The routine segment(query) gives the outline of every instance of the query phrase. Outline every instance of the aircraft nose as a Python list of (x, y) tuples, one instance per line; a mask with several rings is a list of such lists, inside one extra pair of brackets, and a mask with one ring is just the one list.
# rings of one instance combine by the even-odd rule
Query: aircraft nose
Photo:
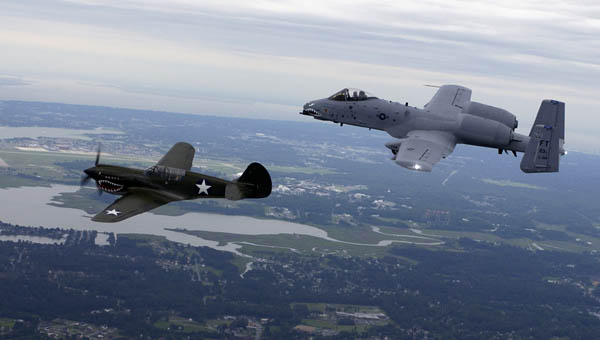
[(90, 168), (84, 170), (84, 171), (88, 176), (93, 177), (97, 174), (97, 171), (95, 167)]
[(322, 116), (321, 115), (318, 111), (315, 106), (315, 102), (307, 102), (303, 107), (303, 111), (299, 113), (301, 114), (314, 117), (318, 116)]

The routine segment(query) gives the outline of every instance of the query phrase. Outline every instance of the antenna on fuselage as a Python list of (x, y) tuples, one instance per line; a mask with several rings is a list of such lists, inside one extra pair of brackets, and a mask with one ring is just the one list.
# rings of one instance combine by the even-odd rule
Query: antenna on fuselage
[(439, 88), (442, 87), (438, 85), (424, 84), (425, 87), (430, 87)]

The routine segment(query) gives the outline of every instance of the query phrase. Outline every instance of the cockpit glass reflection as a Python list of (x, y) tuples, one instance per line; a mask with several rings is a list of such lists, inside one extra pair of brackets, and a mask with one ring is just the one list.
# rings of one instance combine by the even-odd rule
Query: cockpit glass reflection
[(330, 100), (341, 101), (361, 101), (371, 99), (375, 99), (377, 98), (370, 93), (359, 89), (353, 88), (346, 88), (342, 90), (329, 97)]
[(165, 180), (174, 181), (179, 181), (185, 176), (186, 172), (184, 169), (180, 169), (164, 166), (156, 165), (149, 168), (144, 171), (145, 175), (149, 177), (157, 177)]

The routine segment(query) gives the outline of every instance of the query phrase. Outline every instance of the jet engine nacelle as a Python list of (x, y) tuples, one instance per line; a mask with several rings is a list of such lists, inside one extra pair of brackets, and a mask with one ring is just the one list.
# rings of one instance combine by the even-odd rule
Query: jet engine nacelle
[(459, 117), (460, 124), (455, 134), (462, 143), (492, 147), (505, 146), (509, 144), (513, 138), (513, 130), (506, 125), (497, 121), (476, 116), (469, 114), (460, 114)]
[(515, 115), (503, 109), (483, 104), (476, 102), (468, 102), (463, 108), (462, 112), (468, 114), (487, 119), (493, 120), (499, 122), (513, 130), (518, 127), (518, 122)]

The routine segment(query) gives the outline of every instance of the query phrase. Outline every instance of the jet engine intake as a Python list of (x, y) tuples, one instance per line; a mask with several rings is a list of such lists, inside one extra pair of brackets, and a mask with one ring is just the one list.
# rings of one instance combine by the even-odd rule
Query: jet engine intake
[(468, 114), (487, 119), (493, 120), (501, 123), (507, 126), (513, 130), (518, 127), (518, 122), (515, 115), (503, 109), (471, 101), (466, 104), (463, 108), (462, 112)]

